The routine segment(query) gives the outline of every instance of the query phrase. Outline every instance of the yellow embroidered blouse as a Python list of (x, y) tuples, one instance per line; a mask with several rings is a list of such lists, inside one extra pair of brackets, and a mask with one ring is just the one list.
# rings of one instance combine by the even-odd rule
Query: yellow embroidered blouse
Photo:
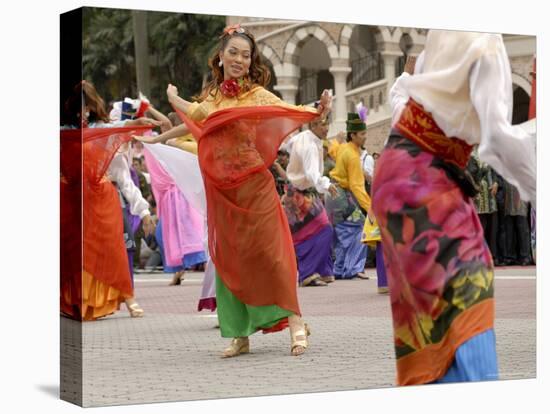
[(196, 141), (191, 134), (187, 134), (187, 135), (180, 137), (174, 138), (173, 142), (176, 147), (184, 151), (192, 153), (196, 155), (197, 155), (198, 151), (198, 145)]
[(334, 169), (330, 172), (330, 176), (343, 188), (351, 191), (362, 208), (367, 211), (371, 205), (371, 199), (365, 189), (365, 178), (361, 167), (360, 156), (360, 150), (352, 141), (339, 145)]
[(277, 105), (294, 109), (316, 113), (316, 109), (312, 107), (291, 105), (283, 101), (275, 95), (264, 88), (260, 86), (256, 86), (249, 91), (241, 94), (237, 97), (229, 98), (224, 96), (220, 93), (215, 97), (210, 96), (201, 103), (196, 102), (191, 104), (188, 108), (187, 115), (192, 119), (196, 121), (201, 121), (213, 113), (219, 110), (236, 107)]
[[(215, 171), (216, 176), (220, 182), (231, 183), (245, 172), (265, 164), (255, 145), (256, 136), (255, 131), (247, 129), (242, 131), (242, 126), (238, 124), (222, 129), (211, 142), (211, 146), (215, 148), (212, 154), (212, 159), (208, 160), (211, 169)], [(197, 121), (203, 120), (215, 112), (224, 109), (239, 107), (252, 107), (274, 105), (308, 112), (317, 113), (316, 109), (310, 107), (289, 105), (259, 85), (233, 98), (226, 97), (219, 93), (214, 97), (210, 96), (200, 103), (192, 103), (187, 110), (187, 114), (192, 120)]]

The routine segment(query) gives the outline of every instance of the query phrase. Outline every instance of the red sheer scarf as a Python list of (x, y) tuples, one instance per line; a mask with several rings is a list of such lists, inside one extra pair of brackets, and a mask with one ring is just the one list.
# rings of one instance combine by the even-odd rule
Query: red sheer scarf
[(297, 279), (296, 259), (288, 223), (275, 188), (273, 177), (268, 169), (274, 162), (281, 143), (288, 134), (318, 116), (314, 113), (276, 106), (226, 108), (214, 113), (203, 122), (194, 122), (176, 108), (178, 114), (188, 127), (199, 143), (199, 162), (206, 190), (209, 243), (210, 254), (220, 277), (229, 290), (243, 303), (255, 306), (275, 305), (300, 315), (296, 291)]
[(123, 227), (120, 202), (115, 187), (105, 176), (110, 163), (121, 145), (131, 140), (131, 135), (139, 135), (150, 129), (149, 125), (117, 128), (93, 128), (61, 130), (61, 149), (60, 158), (61, 180), (60, 204), (61, 240), (61, 292), (70, 292), (71, 303), (78, 305), (82, 299), (82, 269), (98, 280), (123, 292), (128, 295), (132, 295), (132, 289), (126, 252), (123, 240)]

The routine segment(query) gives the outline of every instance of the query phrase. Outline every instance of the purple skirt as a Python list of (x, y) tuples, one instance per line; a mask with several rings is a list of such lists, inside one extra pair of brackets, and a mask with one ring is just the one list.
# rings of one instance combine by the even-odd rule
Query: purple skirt
[(376, 245), (376, 260), (377, 282), (377, 288), (387, 288), (388, 286), (385, 266), (384, 262), (383, 253), (382, 243), (378, 242)]
[(298, 262), (299, 282), (303, 282), (308, 277), (316, 273), (322, 276), (332, 276), (333, 264), (331, 253), (331, 249), (333, 234), (333, 230), (331, 225), (327, 224), (319, 231), (314, 235), (303, 241), (294, 245)]

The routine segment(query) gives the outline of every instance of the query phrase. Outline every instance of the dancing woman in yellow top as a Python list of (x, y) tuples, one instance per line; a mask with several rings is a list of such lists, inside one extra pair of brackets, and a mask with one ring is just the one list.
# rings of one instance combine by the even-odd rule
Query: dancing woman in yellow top
[(213, 80), (206, 86), (197, 102), (191, 104), (178, 96), (176, 87), (169, 85), (167, 91), (169, 100), (185, 123), (154, 138), (138, 138), (147, 143), (163, 142), (191, 132), (198, 141), (198, 156), (206, 190), (209, 239), (209, 250), (217, 270), (216, 293), (221, 334), (234, 339), (222, 355), (230, 357), (249, 352), (249, 336), (257, 331), (274, 332), (289, 326), (291, 335), (291, 354), (296, 356), (304, 353), (308, 345), (308, 329), (301, 319), (297, 296), (297, 276), (296, 259), (288, 223), (268, 168), (275, 159), (277, 151), (285, 136), (303, 124), (328, 113), (331, 98), (326, 90), (321, 97), (321, 104), (318, 109), (299, 107), (287, 104), (265, 89), (270, 77), (269, 69), (261, 63), (259, 52), (253, 35), (238, 24), (225, 29), (221, 37), (219, 50), (209, 61)]

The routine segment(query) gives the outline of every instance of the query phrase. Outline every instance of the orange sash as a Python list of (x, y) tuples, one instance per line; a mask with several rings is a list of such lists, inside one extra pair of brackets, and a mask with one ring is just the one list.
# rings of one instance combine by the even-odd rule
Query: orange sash
[(430, 113), (426, 112), (420, 104), (410, 98), (398, 122), (395, 126), (404, 136), (417, 144), (426, 151), (440, 158), (461, 168), (465, 168), (473, 148), (463, 140), (453, 137), (449, 139), (436, 123)]

